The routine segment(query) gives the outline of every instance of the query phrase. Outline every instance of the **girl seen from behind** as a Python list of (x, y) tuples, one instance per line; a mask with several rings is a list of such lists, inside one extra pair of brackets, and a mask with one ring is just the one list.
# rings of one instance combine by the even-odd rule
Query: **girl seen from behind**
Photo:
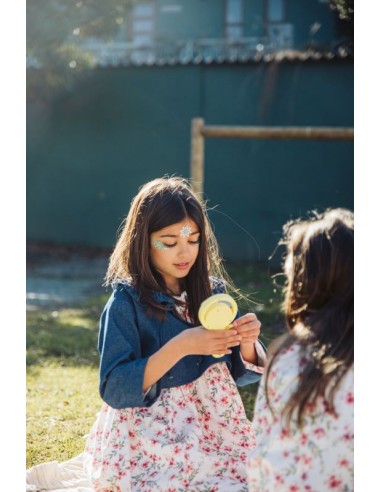
[(284, 308), (288, 332), (270, 347), (269, 364), (259, 388), (255, 406), (253, 425), (257, 440), (257, 447), (250, 452), (247, 464), (249, 490), (253, 492), (305, 491), (318, 492), (325, 490), (353, 491), (353, 398), (354, 327), (353, 311), (354, 303), (354, 214), (347, 209), (331, 209), (309, 220), (289, 223), (284, 227), (284, 243), (288, 246), (284, 267), (286, 282)]

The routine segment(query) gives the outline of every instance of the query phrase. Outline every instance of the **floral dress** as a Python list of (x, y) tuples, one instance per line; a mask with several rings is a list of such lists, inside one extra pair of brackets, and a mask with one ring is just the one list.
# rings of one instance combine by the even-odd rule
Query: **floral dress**
[(354, 461), (354, 444), (353, 427), (354, 423), (353, 366), (346, 374), (341, 382), (334, 401), (337, 417), (325, 409), (323, 399), (317, 401), (316, 405), (310, 405), (307, 411), (305, 426), (300, 431), (292, 419), (290, 429), (287, 429), (279, 415), (286, 402), (298, 383), (298, 374), (304, 369), (301, 361), (300, 348), (294, 344), (273, 364), (269, 377), (269, 400), (277, 418), (274, 418), (268, 406), (264, 392), (264, 380), (261, 381), (255, 407), (253, 426), (257, 441), (257, 447), (250, 451), (247, 467), (249, 490), (253, 492), (321, 492), (325, 491), (346, 492), (353, 491)]
[[(237, 387), (225, 362), (217, 362), (211, 366), (196, 380), (185, 385), (162, 390), (158, 399), (152, 406), (121, 409), (114, 409), (104, 403), (89, 436), (84, 454), (85, 465), (95, 492), (186, 492), (195, 491), (216, 492), (247, 492), (246, 466), (247, 452), (255, 447), (255, 438), (251, 423), (247, 418)], [(246, 367), (253, 368), (258, 372), (258, 367), (245, 362)]]

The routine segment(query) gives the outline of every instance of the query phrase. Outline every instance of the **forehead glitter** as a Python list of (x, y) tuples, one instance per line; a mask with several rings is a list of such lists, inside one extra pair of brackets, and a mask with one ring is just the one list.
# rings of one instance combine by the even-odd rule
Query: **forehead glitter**
[(169, 249), (166, 245), (161, 242), (161, 241), (157, 239), (153, 242), (153, 246), (157, 249), (161, 250), (165, 250)]
[(191, 227), (187, 225), (185, 225), (181, 228), (180, 233), (180, 237), (189, 237), (192, 231)]

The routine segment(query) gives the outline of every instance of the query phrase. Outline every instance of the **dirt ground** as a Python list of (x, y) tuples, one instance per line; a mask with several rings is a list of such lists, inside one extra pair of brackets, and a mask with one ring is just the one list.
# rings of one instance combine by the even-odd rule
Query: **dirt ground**
[(72, 247), (45, 243), (43, 244), (27, 244), (26, 253), (26, 307), (28, 311), (40, 309), (50, 309), (75, 306), (81, 303), (86, 298), (106, 293), (106, 289), (102, 285), (104, 276), (106, 272), (110, 251), (102, 249), (94, 249), (82, 247)]

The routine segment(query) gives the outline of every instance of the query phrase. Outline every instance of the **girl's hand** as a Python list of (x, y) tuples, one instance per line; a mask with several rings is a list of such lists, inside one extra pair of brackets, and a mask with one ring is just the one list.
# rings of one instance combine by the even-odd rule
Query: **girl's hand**
[(250, 345), (252, 346), (259, 338), (261, 324), (257, 317), (254, 313), (248, 313), (243, 316), (237, 319), (232, 323), (233, 327), (232, 329), (236, 330), (241, 337), (242, 337), (241, 346)]
[(227, 354), (231, 353), (230, 347), (232, 347), (240, 345), (241, 337), (235, 329), (225, 330), (208, 330), (200, 326), (200, 327), (186, 329), (178, 335), (172, 339), (172, 342), (177, 344), (177, 348), (183, 356), (190, 355), (198, 355)]

